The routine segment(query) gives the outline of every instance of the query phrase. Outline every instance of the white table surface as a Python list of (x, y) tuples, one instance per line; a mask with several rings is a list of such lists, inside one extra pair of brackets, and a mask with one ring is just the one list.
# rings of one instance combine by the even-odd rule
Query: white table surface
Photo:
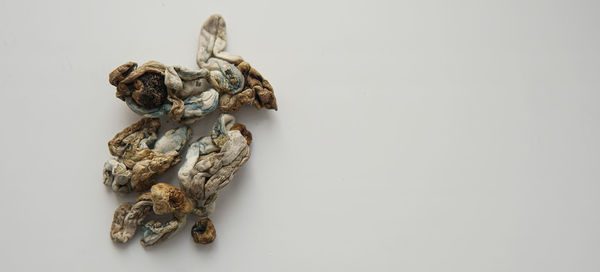
[[(3, 105), (0, 109), (3, 153), (0, 157), (1, 203), (4, 222), (0, 227), (0, 271), (373, 271), (600, 271), (600, 2), (596, 1), (266, 1), (103, 1), (0, 1), (0, 78)], [(274, 85), (280, 111), (258, 111), (247, 106), (235, 116), (253, 132), (252, 157), (218, 199), (213, 219), (217, 229), (217, 240), (208, 247), (194, 244), (189, 234), (193, 220), (176, 236), (157, 247), (145, 249), (139, 245), (139, 234), (126, 246), (114, 245), (108, 234), (114, 209), (129, 197), (118, 197), (102, 185), (101, 165), (109, 156), (106, 144), (113, 135), (139, 118), (117, 99), (107, 80), (109, 71), (127, 61), (144, 62), (150, 60), (193, 67), (200, 24), (212, 13), (222, 13), (228, 24), (229, 52), (242, 55)], [(204, 135), (216, 117), (214, 113), (194, 126), (194, 138)], [(177, 185), (176, 167), (158, 179)]]

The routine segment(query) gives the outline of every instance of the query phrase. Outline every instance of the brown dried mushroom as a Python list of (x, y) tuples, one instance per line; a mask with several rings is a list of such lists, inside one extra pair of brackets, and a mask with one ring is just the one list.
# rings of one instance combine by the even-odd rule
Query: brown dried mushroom
[(228, 53), (224, 51), (227, 43), (226, 24), (222, 16), (215, 14), (210, 17), (204, 24), (200, 34), (198, 51), (196, 60), (199, 66), (211, 70), (211, 75), (210, 79), (211, 83), (220, 93), (219, 108), (222, 112), (236, 112), (245, 104), (252, 104), (258, 109), (264, 108), (277, 110), (277, 106), (276, 101), (272, 87), (266, 79), (239, 56)]
[[(192, 204), (185, 196), (182, 191), (169, 184), (159, 183), (152, 186), (151, 191), (143, 194), (137, 198), (135, 203), (123, 203), (116, 209), (111, 227), (110, 236), (113, 241), (118, 242), (125, 243), (134, 236), (139, 226), (143, 225), (143, 235), (141, 243), (144, 247), (155, 245), (166, 240), (185, 226), (187, 216), (192, 210)], [(151, 212), (157, 215), (172, 214), (172, 219), (165, 223), (155, 220), (144, 222)]]
[[(244, 125), (235, 123), (235, 117), (225, 114), (220, 117), (211, 130), (211, 135), (202, 138), (192, 144), (186, 155), (186, 162), (178, 173), (181, 189), (165, 183), (159, 183), (152, 186), (149, 192), (144, 193), (137, 198), (135, 203), (123, 203), (116, 209), (111, 227), (110, 235), (114, 242), (126, 243), (136, 232), (138, 226), (143, 225), (142, 238), (141, 242), (143, 246), (149, 246), (157, 244), (169, 238), (184, 226), (188, 214), (194, 214), (200, 217), (192, 229), (192, 237), (196, 243), (206, 244), (212, 242), (217, 235), (214, 226), (208, 217), (213, 211), (219, 191), (227, 185), (239, 169), (248, 159), (250, 155), (249, 145), (252, 140), (251, 134)], [(145, 221), (151, 213), (158, 215), (171, 214), (174, 218), (165, 223), (155, 220)]]
[(176, 164), (181, 160), (179, 154), (189, 138), (191, 134), (191, 130), (185, 126), (168, 131), (158, 139), (156, 133), (160, 126), (160, 121), (155, 118), (143, 118), (120, 132), (108, 143), (109, 151), (115, 158), (110, 159), (105, 163), (103, 171), (104, 180), (104, 184), (111, 187), (114, 191), (121, 192), (126, 192), (135, 191), (140, 192), (148, 190), (153, 184), (152, 178), (156, 175), (164, 172)]
[(138, 69), (136, 63), (130, 62), (123, 64), (110, 73), (109, 82), (117, 88), (116, 96), (127, 103), (130, 109), (139, 114), (149, 117), (157, 117), (169, 114), (169, 118), (175, 121), (185, 123), (191, 123), (202, 118), (215, 109), (218, 103), (218, 92), (210, 88), (208, 81), (209, 71), (205, 69), (194, 70), (178, 66), (168, 66), (155, 61), (151, 61), (143, 64)]
[(168, 95), (166, 86), (164, 83), (164, 65), (157, 62), (150, 62), (145, 64), (138, 68), (136, 63), (132, 62), (128, 62), (120, 66), (109, 74), (109, 81), (112, 85), (117, 87), (117, 91), (116, 96), (123, 100), (130, 97), (141, 107), (148, 110), (161, 106), (166, 100)]
[(200, 69), (190, 69), (179, 66), (170, 66), (154, 61), (150, 61), (139, 66), (134, 62), (128, 62), (118, 67), (109, 74), (109, 83), (116, 87), (116, 96), (127, 104), (131, 110), (146, 117), (157, 117), (165, 115), (176, 122), (191, 123), (202, 118), (218, 107), (222, 112), (236, 112), (245, 104), (253, 104), (258, 110), (263, 108), (278, 110), (272, 86), (263, 76), (240, 57), (225, 52), (226, 42), (226, 27), (224, 19), (219, 15), (212, 15), (203, 25), (200, 35), (197, 60)]
[(192, 228), (191, 232), (194, 242), (201, 244), (208, 244), (214, 241), (216, 237), (216, 233), (215, 228), (210, 219), (205, 218), (196, 222)]
[[(156, 137), (160, 124), (158, 117), (165, 116), (177, 122), (189, 124), (204, 117), (217, 108), (223, 113), (236, 112), (245, 104), (254, 105), (258, 110), (263, 108), (277, 110), (277, 102), (271, 85), (263, 76), (240, 57), (226, 52), (227, 40), (225, 20), (219, 15), (213, 15), (202, 25), (196, 61), (200, 69), (190, 69), (179, 66), (170, 66), (154, 61), (147, 62), (139, 66), (134, 62), (128, 62), (118, 67), (109, 74), (109, 83), (116, 87), (116, 96), (125, 102), (130, 109), (145, 117), (121, 131), (108, 143), (109, 151), (114, 157), (104, 164), (104, 184), (119, 192), (142, 192), (133, 203), (122, 203), (115, 211), (109, 235), (114, 242), (127, 243), (142, 226), (141, 244), (145, 247), (158, 244), (168, 239), (184, 227), (189, 213), (199, 217), (190, 231), (194, 242), (204, 245), (213, 242), (216, 237), (215, 227), (209, 218), (214, 210), (219, 191), (228, 185), (241, 167), (249, 158), (252, 135), (243, 124), (236, 123), (233, 116), (226, 114), (219, 116), (209, 135), (201, 138), (192, 143), (187, 151), (184, 163), (178, 172), (180, 189), (165, 183), (154, 184), (154, 178), (182, 160), (179, 155), (189, 139), (192, 130), (184, 126), (167, 131), (162, 137)], [(160, 219), (163, 215), (171, 216), (168, 220)]]
[[(224, 113), (218, 120), (211, 131), (211, 135), (202, 138), (191, 144), (186, 154), (185, 161), (178, 173), (180, 187), (194, 205), (193, 213), (206, 220), (213, 211), (219, 191), (229, 184), (235, 174), (248, 159), (250, 155), (250, 144), (252, 140), (251, 134), (244, 125), (235, 123), (235, 117)], [(192, 235), (196, 241), (208, 241), (211, 239), (199, 238), (213, 235), (193, 230)], [(201, 225), (204, 223), (196, 223)]]

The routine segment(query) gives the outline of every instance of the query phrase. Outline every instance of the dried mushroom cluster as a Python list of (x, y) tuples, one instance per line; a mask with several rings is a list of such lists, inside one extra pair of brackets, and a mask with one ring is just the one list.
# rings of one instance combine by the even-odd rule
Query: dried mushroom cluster
[[(225, 52), (227, 38), (225, 20), (219, 15), (212, 15), (204, 24), (201, 30), (197, 55), (198, 68), (187, 68), (180, 66), (170, 66), (154, 61), (147, 62), (139, 66), (133, 62), (128, 62), (118, 67), (109, 74), (109, 83), (116, 87), (116, 96), (125, 102), (130, 109), (145, 117), (116, 134), (108, 144), (110, 154), (114, 157), (106, 161), (103, 171), (104, 184), (119, 193), (140, 192), (134, 203), (124, 202), (115, 211), (109, 235), (113, 241), (123, 243), (129, 241), (141, 226), (142, 237), (141, 242), (144, 247), (155, 245), (166, 240), (184, 227), (188, 215), (195, 214), (198, 218), (191, 231), (193, 241), (203, 244), (210, 243), (216, 238), (216, 231), (209, 217), (214, 209), (219, 190), (227, 186), (238, 170), (249, 159), (252, 136), (243, 124), (236, 123), (234, 115), (220, 114), (209, 135), (193, 141), (187, 149), (184, 162), (178, 170), (179, 188), (166, 183), (156, 183), (154, 179), (181, 161), (180, 153), (184, 150), (191, 136), (191, 130), (188, 126), (218, 108), (223, 113), (237, 112), (244, 104), (252, 104), (258, 109), (264, 108), (278, 110), (272, 87), (266, 79), (239, 56)], [(157, 136), (162, 115), (184, 125)], [(155, 218), (160, 215), (171, 216), (166, 223)]]
[(128, 62), (116, 68), (109, 76), (109, 82), (116, 87), (116, 96), (125, 102), (134, 112), (149, 117), (158, 117), (166, 114), (172, 120), (188, 124), (200, 119), (217, 108), (223, 112), (237, 112), (243, 104), (252, 104), (259, 109), (264, 108), (278, 110), (272, 87), (260, 74), (239, 56), (224, 52), (226, 45), (226, 34), (225, 23), (221, 15), (212, 15), (204, 24), (201, 31), (197, 58), (197, 62), (200, 68), (192, 69), (179, 66), (170, 66), (154, 61), (147, 62), (139, 66), (134, 62)]

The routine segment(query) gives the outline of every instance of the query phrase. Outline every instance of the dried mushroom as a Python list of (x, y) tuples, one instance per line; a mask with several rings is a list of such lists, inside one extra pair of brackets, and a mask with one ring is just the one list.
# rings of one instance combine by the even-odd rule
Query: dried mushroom
[(127, 104), (131, 110), (146, 117), (156, 117), (167, 115), (172, 120), (188, 124), (203, 118), (218, 107), (223, 112), (236, 112), (245, 104), (251, 104), (259, 109), (264, 108), (278, 110), (272, 87), (266, 79), (239, 56), (233, 55), (224, 51), (226, 44), (226, 25), (221, 15), (212, 15), (204, 24), (201, 30), (197, 60), (200, 69), (191, 69), (180, 66), (168, 66), (156, 61), (149, 61), (138, 67), (135, 62), (128, 62), (118, 67), (108, 75), (110, 84), (116, 87), (116, 96)]
[(237, 67), (242, 74), (245, 83), (242, 91), (236, 94), (226, 93), (222, 94), (219, 100), (219, 109), (223, 112), (236, 112), (245, 104), (252, 104), (258, 109), (264, 108), (277, 110), (277, 106), (272, 87), (269, 82), (262, 77), (260, 73), (253, 68), (246, 62), (242, 62)]
[(158, 138), (156, 134), (160, 126), (160, 121), (155, 118), (143, 118), (115, 135), (113, 139), (108, 143), (109, 151), (115, 158), (110, 159), (105, 163), (103, 171), (104, 180), (104, 184), (111, 187), (113, 191), (122, 192), (126, 192), (135, 191), (140, 192), (148, 190), (153, 184), (152, 178), (156, 175), (164, 172), (176, 164), (181, 160), (179, 153), (185, 145), (191, 134), (191, 130), (185, 126), (167, 131), (164, 135)]
[(200, 220), (195, 223), (192, 229), (192, 237), (195, 242), (201, 244), (208, 244), (213, 242), (216, 237), (216, 233), (215, 228), (210, 219), (206, 218)]
[(272, 87), (268, 81), (262, 77), (260, 73), (253, 68), (239, 56), (228, 53), (224, 51), (227, 43), (226, 26), (224, 19), (219, 15), (212, 15), (204, 24), (201, 30), (199, 41), (199, 46), (196, 60), (199, 67), (210, 69), (210, 81), (214, 88), (218, 90), (221, 95), (219, 101), (219, 109), (223, 112), (236, 112), (245, 104), (252, 104), (258, 109), (264, 108), (277, 110), (277, 106), (276, 101)]
[[(204, 219), (208, 217), (214, 209), (215, 201), (218, 195), (218, 191), (228, 185), (234, 175), (239, 169), (248, 159), (250, 155), (250, 145), (252, 138), (251, 134), (243, 125), (235, 123), (235, 118), (227, 114), (221, 115), (213, 128), (210, 136), (203, 137), (191, 144), (185, 157), (185, 161), (178, 173), (179, 183), (182, 190), (194, 205), (194, 213)], [(195, 241), (208, 241), (208, 239), (199, 239), (198, 232), (194, 233)]]
[(116, 96), (126, 102), (130, 109), (139, 114), (149, 117), (159, 117), (167, 114), (172, 120), (184, 123), (191, 123), (202, 118), (217, 107), (219, 95), (217, 91), (210, 89), (208, 81), (209, 71), (205, 69), (189, 69), (178, 66), (167, 66), (154, 60), (143, 64), (138, 68), (136, 63), (130, 62), (123, 64), (110, 73), (109, 82), (117, 88)]
[(139, 66), (134, 62), (128, 62), (114, 69), (109, 75), (109, 83), (116, 87), (116, 96), (125, 102), (130, 109), (145, 117), (117, 134), (108, 144), (110, 153), (114, 156), (105, 163), (103, 171), (105, 185), (109, 186), (116, 192), (141, 192), (135, 201), (123, 203), (115, 210), (109, 236), (114, 242), (127, 243), (141, 227), (142, 238), (140, 242), (144, 247), (156, 245), (168, 239), (185, 226), (188, 215), (193, 214), (199, 217), (190, 231), (194, 242), (206, 245), (216, 239), (216, 230), (209, 217), (214, 210), (219, 191), (228, 185), (238, 170), (249, 158), (252, 135), (243, 124), (236, 123), (233, 115), (221, 114), (208, 135), (197, 140), (190, 145), (185, 156), (185, 161), (178, 172), (180, 189), (165, 183), (154, 183), (154, 178), (180, 162), (180, 153), (185, 146), (191, 134), (191, 130), (184, 126), (170, 130), (160, 137), (156, 136), (160, 125), (159, 117), (165, 116), (174, 121), (185, 124), (191, 124), (217, 109), (225, 113), (236, 112), (245, 104), (252, 104), (258, 109), (278, 109), (272, 86), (263, 76), (240, 57), (226, 52), (227, 40), (225, 20), (219, 15), (212, 15), (202, 26), (196, 60), (199, 68), (191, 69), (180, 66), (169, 66), (156, 61), (149, 61)]
[[(191, 145), (186, 155), (186, 162), (180, 169), (178, 174), (181, 190), (171, 185), (163, 183), (158, 183), (152, 186), (149, 192), (144, 193), (137, 198), (135, 203), (123, 203), (115, 211), (110, 233), (111, 239), (116, 242), (124, 243), (134, 236), (139, 226), (143, 225), (141, 245), (146, 246), (154, 245), (169, 238), (184, 226), (188, 214), (194, 214), (200, 217), (192, 229), (192, 237), (195, 242), (204, 244), (212, 242), (217, 235), (214, 226), (208, 217), (213, 211), (218, 191), (226, 186), (240, 167), (248, 160), (250, 153), (251, 134), (244, 125), (235, 123), (235, 119), (232, 115), (223, 114), (212, 128), (210, 136), (203, 137)], [(152, 214), (158, 215), (171, 214), (174, 218), (165, 223), (155, 220), (145, 221)]]
[[(125, 243), (134, 236), (139, 226), (143, 227), (141, 244), (145, 247), (155, 245), (166, 240), (184, 227), (186, 223), (186, 218), (192, 209), (192, 205), (185, 196), (182, 191), (169, 184), (162, 183), (158, 183), (151, 187), (151, 191), (141, 195), (137, 198), (135, 203), (123, 203), (116, 209), (111, 227), (110, 234), (111, 239), (116, 242)], [(156, 215), (163, 215), (172, 214), (172, 219), (165, 223), (155, 220), (145, 221), (152, 213)]]

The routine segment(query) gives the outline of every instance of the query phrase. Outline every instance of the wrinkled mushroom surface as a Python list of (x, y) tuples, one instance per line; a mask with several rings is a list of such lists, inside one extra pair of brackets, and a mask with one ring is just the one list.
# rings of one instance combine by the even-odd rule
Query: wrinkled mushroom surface
[[(217, 109), (225, 113), (236, 112), (245, 104), (252, 104), (258, 109), (277, 109), (276, 99), (271, 85), (261, 74), (242, 58), (225, 51), (227, 44), (226, 23), (220, 15), (212, 15), (201, 28), (196, 61), (199, 69), (192, 69), (180, 66), (169, 66), (156, 61), (149, 61), (139, 66), (134, 62), (128, 62), (114, 69), (109, 75), (109, 83), (116, 87), (116, 96), (125, 102), (130, 109), (145, 117), (117, 134), (108, 144), (110, 153), (115, 156), (104, 164), (104, 183), (119, 192), (142, 191), (134, 203), (123, 203), (115, 210), (110, 232), (111, 239), (116, 242), (127, 243), (141, 227), (142, 237), (140, 243), (146, 247), (158, 244), (168, 239), (184, 227), (188, 216), (192, 213), (199, 217), (191, 230), (192, 238), (196, 243), (205, 244), (213, 242), (216, 236), (215, 228), (209, 217), (214, 210), (218, 192), (229, 184), (239, 169), (249, 158), (252, 135), (244, 125), (235, 122), (235, 117), (223, 113), (212, 128), (210, 134), (193, 142), (187, 150), (184, 163), (178, 172), (180, 189), (165, 183), (154, 184), (153, 178), (181, 161), (179, 154), (185, 146), (192, 131), (185, 126), (170, 130), (160, 137), (156, 136), (161, 122), (156, 118), (163, 116), (180, 123), (191, 124)], [(151, 218), (164, 215), (170, 216), (169, 220)]]
[(178, 122), (189, 124), (201, 119), (217, 108), (223, 112), (236, 112), (245, 104), (252, 104), (258, 109), (264, 108), (278, 110), (272, 86), (266, 79), (239, 56), (224, 52), (227, 44), (226, 25), (224, 19), (219, 15), (212, 15), (204, 24), (201, 29), (198, 50), (196, 59), (199, 69), (192, 69), (179, 66), (168, 66), (156, 61), (150, 61), (139, 66), (134, 62), (128, 62), (114, 69), (109, 75), (109, 83), (116, 87), (116, 96), (125, 102), (131, 110), (146, 117), (156, 117), (167, 115), (171, 119)]
[(273, 89), (269, 82), (257, 71), (251, 67), (249, 63), (244, 61), (242, 57), (225, 52), (227, 43), (226, 24), (222, 16), (215, 14), (210, 17), (204, 24), (201, 30), (197, 55), (196, 60), (199, 67), (210, 70), (210, 81), (214, 88), (219, 91), (221, 96), (219, 100), (219, 109), (223, 112), (229, 113), (238, 111), (245, 104), (252, 104), (258, 109), (264, 108), (277, 110), (277, 105)]
[(194, 242), (201, 244), (207, 244), (211, 243), (215, 240), (216, 236), (216, 231), (214, 226), (209, 218), (204, 218), (197, 221), (192, 228), (191, 232)]
[(250, 150), (251, 134), (243, 125), (235, 123), (235, 117), (223, 113), (213, 127), (210, 136), (203, 137), (191, 144), (185, 156), (185, 161), (178, 173), (179, 183), (182, 190), (195, 205), (195, 213), (202, 216), (209, 216), (214, 206), (214, 202), (217, 197), (217, 192), (229, 184), (234, 175), (239, 169), (248, 159), (250, 155)]
[[(142, 238), (140, 242), (144, 247), (156, 245), (166, 240), (184, 227), (186, 223), (187, 215), (192, 211), (192, 204), (185, 196), (182, 191), (171, 185), (164, 183), (158, 183), (151, 187), (151, 191), (141, 195), (137, 198), (135, 203), (123, 203), (116, 209), (111, 227), (110, 235), (112, 240), (116, 242), (125, 243), (134, 236), (137, 231), (138, 227), (142, 226)], [(157, 220), (152, 220), (145, 222), (148, 216), (153, 213), (157, 215), (171, 214), (172, 218), (164, 223)]]
[(219, 96), (217, 91), (210, 89), (210, 84), (208, 83), (209, 71), (205, 69), (190, 69), (179, 66), (168, 66), (155, 61), (150, 61), (137, 68), (137, 64), (133, 62), (126, 63), (116, 68), (109, 76), (109, 82), (117, 88), (116, 96), (125, 102), (131, 110), (146, 117), (156, 117), (167, 115), (174, 121), (185, 123), (191, 123), (202, 118), (213, 110), (217, 108)]
[(114, 157), (106, 161), (103, 170), (104, 184), (111, 187), (115, 192), (126, 192), (135, 191), (140, 192), (148, 190), (153, 184), (153, 177), (164, 172), (176, 164), (181, 160), (179, 153), (187, 142), (191, 134), (191, 130), (185, 126), (167, 131), (164, 135), (157, 139), (156, 133), (160, 126), (160, 121), (155, 118), (144, 118), (119, 132), (108, 144), (109, 150)]

